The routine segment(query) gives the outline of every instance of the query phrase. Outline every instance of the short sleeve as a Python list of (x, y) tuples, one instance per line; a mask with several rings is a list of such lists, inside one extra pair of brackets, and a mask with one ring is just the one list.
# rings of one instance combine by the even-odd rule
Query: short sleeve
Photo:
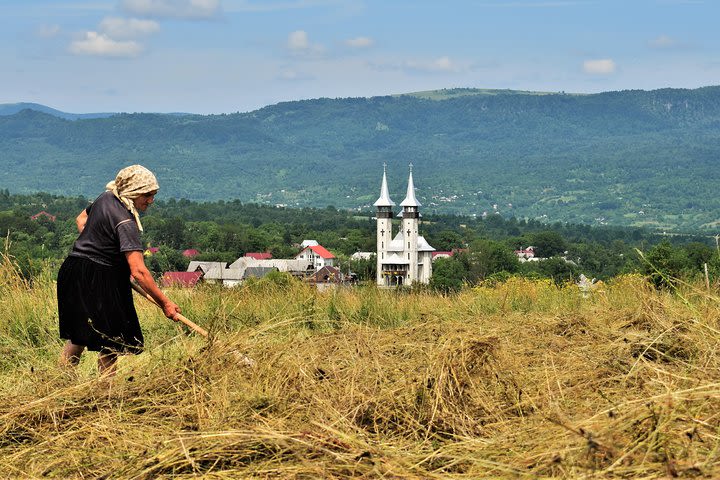
[(118, 234), (119, 248), (120, 252), (139, 251), (143, 251), (143, 246), (140, 237), (140, 233), (136, 223), (134, 220), (126, 220), (120, 223), (116, 226), (117, 236)]

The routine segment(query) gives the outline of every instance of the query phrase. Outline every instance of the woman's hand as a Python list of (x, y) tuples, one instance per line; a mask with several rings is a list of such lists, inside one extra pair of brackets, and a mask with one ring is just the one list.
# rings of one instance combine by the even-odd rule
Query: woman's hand
[(179, 321), (176, 316), (182, 312), (179, 306), (170, 300), (169, 300), (162, 305), (163, 312), (167, 318), (177, 321)]

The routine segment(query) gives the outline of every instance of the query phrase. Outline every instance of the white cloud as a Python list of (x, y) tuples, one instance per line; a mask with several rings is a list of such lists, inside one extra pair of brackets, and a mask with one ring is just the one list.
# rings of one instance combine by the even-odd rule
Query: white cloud
[(295, 82), (312, 80), (314, 77), (308, 74), (299, 72), (291, 68), (285, 68), (279, 72), (276, 78), (279, 80), (289, 82)]
[(665, 35), (661, 35), (649, 41), (648, 44), (651, 48), (661, 50), (673, 50), (688, 49), (693, 47), (686, 43), (682, 42), (675, 38)]
[(140, 54), (143, 49), (139, 43), (132, 41), (116, 41), (104, 34), (91, 31), (88, 31), (83, 39), (75, 41), (70, 45), (70, 52), (77, 55), (105, 56), (110, 57), (134, 57)]
[(220, 0), (121, 0), (121, 8), (128, 13), (139, 16), (150, 17), (180, 18), (187, 19), (206, 19), (216, 17), (220, 12)]
[(357, 37), (355, 38), (349, 39), (345, 41), (345, 44), (351, 47), (356, 48), (364, 48), (372, 46), (374, 42), (371, 38), (365, 37)]
[(305, 50), (311, 47), (308, 38), (307, 32), (302, 30), (298, 30), (290, 33), (288, 37), (287, 46), (292, 50)]
[(443, 56), (431, 61), (406, 61), (403, 66), (403, 67), (407, 69), (428, 72), (459, 72), (462, 68), (454, 62), (448, 56)]
[(308, 34), (303, 29), (289, 33), (286, 45), (288, 49), (295, 54), (303, 56), (318, 57), (322, 55), (325, 50), (323, 46), (324, 45), (311, 43)]
[(583, 64), (583, 71), (588, 74), (605, 75), (610, 74), (615, 72), (616, 68), (615, 62), (611, 59), (597, 59), (595, 60), (586, 60)]
[(36, 30), (37, 35), (43, 38), (51, 38), (56, 36), (60, 33), (61, 29), (59, 25), (42, 25)]
[(100, 31), (114, 39), (123, 39), (134, 38), (138, 36), (151, 34), (160, 30), (159, 24), (152, 20), (144, 20), (132, 18), (107, 17), (101, 21), (99, 27)]

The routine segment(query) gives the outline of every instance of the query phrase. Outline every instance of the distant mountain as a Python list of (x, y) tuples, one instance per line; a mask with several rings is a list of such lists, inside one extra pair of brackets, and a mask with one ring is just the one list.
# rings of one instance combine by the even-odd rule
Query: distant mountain
[(222, 115), (117, 114), (109, 117), (73, 121), (28, 109), (0, 117), (0, 187), (15, 192), (41, 191), (95, 197), (121, 166), (141, 162), (157, 172), (161, 185), (161, 196), (199, 200), (231, 199), (294, 206), (333, 206), (345, 208), (369, 208), (378, 196), (383, 163), (387, 163), (391, 196), (397, 204), (404, 198), (409, 163), (413, 162), (416, 190), (424, 212), (511, 216), (591, 224), (640, 225), (663, 229), (706, 229), (713, 232), (720, 226), (720, 198), (715, 194), (720, 176), (720, 86), (692, 90), (680, 89), (611, 92), (587, 95), (499, 90), (453, 89), (384, 97), (311, 100), (276, 104), (253, 112)]
[(63, 112), (40, 104), (32, 103), (13, 103), (11, 104), (0, 104), (0, 116), (5, 115), (13, 115), (23, 110), (28, 109), (44, 113), (68, 120), (106, 118), (116, 114), (114, 113), (90, 113), (78, 114)]

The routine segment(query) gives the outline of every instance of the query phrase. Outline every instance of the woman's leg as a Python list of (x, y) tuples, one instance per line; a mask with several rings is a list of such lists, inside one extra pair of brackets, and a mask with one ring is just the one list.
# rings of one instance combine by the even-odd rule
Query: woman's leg
[(104, 351), (100, 351), (98, 358), (98, 370), (101, 375), (114, 376), (116, 369), (117, 353)]
[(59, 362), (61, 366), (75, 367), (79, 363), (81, 355), (86, 347), (82, 345), (77, 345), (73, 343), (68, 339), (64, 346), (60, 356)]

